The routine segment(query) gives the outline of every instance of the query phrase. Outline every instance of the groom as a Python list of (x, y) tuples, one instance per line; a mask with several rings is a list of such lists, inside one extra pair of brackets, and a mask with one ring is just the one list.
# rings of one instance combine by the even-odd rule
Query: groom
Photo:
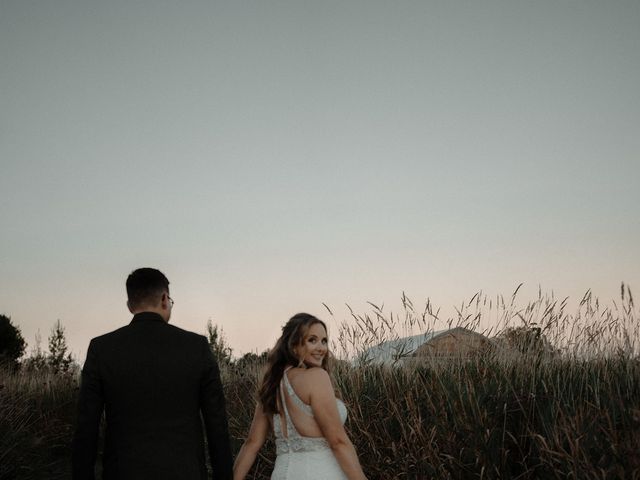
[(73, 444), (73, 480), (94, 479), (100, 421), (104, 410), (106, 414), (106, 429), (103, 459), (103, 480), (167, 480), (171, 479), (202, 480), (207, 478), (204, 447), (203, 426), (207, 436), (208, 448), (215, 480), (232, 478), (232, 464), (224, 397), (218, 367), (205, 337), (169, 325), (173, 302), (169, 294), (169, 281), (159, 270), (143, 268), (131, 272), (126, 283), (129, 310), (134, 315), (131, 324), (91, 340), (83, 369), (78, 404), (78, 418)]

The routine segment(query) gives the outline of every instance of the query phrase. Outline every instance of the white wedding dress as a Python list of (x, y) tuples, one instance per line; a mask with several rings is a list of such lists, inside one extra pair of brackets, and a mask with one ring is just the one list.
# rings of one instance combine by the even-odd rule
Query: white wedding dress
[[(279, 414), (274, 414), (273, 421), (277, 454), (274, 470), (271, 477), (272, 480), (346, 480), (347, 478), (337, 461), (325, 438), (321, 437), (306, 437), (299, 434), (294, 425), (288, 410), (284, 395), (288, 395), (291, 400), (304, 413), (313, 417), (311, 407), (303, 402), (294, 391), (289, 381), (285, 370), (280, 386), (281, 402), (285, 417), (286, 432), (282, 428), (282, 420)], [(347, 410), (342, 400), (336, 399), (339, 414), (343, 425), (347, 417)]]

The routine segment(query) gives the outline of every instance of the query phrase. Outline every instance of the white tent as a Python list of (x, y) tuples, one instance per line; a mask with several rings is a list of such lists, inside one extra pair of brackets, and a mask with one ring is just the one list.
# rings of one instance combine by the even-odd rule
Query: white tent
[(400, 362), (405, 358), (412, 356), (416, 349), (433, 338), (450, 330), (442, 330), (440, 331), (432, 331), (422, 334), (385, 341), (375, 346), (368, 348), (357, 356), (356, 363), (361, 364), (372, 364), (377, 365), (386, 364), (388, 365)]

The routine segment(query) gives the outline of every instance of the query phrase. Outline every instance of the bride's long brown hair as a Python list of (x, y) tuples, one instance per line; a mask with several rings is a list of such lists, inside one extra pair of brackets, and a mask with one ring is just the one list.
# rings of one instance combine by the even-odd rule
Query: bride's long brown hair
[[(279, 412), (277, 398), (279, 385), (286, 367), (298, 365), (301, 360), (296, 356), (294, 349), (302, 344), (310, 327), (317, 323), (322, 325), (327, 332), (326, 324), (314, 316), (306, 313), (297, 313), (282, 327), (282, 334), (269, 354), (267, 360), (267, 367), (258, 394), (264, 412), (268, 414), (274, 414)], [(329, 372), (329, 352), (322, 361), (322, 368)]]

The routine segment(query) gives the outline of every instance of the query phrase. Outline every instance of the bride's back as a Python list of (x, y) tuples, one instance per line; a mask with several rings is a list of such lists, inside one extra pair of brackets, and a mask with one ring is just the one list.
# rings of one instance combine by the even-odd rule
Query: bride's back
[[(281, 384), (282, 389), (287, 378), (293, 390), (293, 395), (290, 395), (286, 388), (283, 389), (287, 409), (294, 426), (299, 434), (306, 437), (322, 437), (323, 433), (314, 416), (308, 413), (312, 410), (309, 408), (311, 403), (310, 399), (313, 393), (314, 384), (308, 373), (308, 369), (296, 368), (291, 368), (283, 374), (288, 376)], [(305, 407), (296, 402), (295, 395), (303, 403)], [(292, 435), (288, 431), (287, 436)], [(302, 410), (306, 407), (307, 412)], [(277, 400), (280, 400), (280, 395)]]
[[(323, 369), (314, 367), (309, 369), (291, 368), (285, 371), (281, 383), (281, 392), (278, 397), (279, 406), (284, 393), (287, 411), (293, 426), (300, 435), (306, 437), (326, 437), (327, 431), (323, 432), (323, 428), (335, 432), (336, 428), (341, 430), (347, 416), (346, 406), (334, 396), (334, 391), (327, 373)], [(280, 418), (283, 432), (286, 432), (283, 418)]]

